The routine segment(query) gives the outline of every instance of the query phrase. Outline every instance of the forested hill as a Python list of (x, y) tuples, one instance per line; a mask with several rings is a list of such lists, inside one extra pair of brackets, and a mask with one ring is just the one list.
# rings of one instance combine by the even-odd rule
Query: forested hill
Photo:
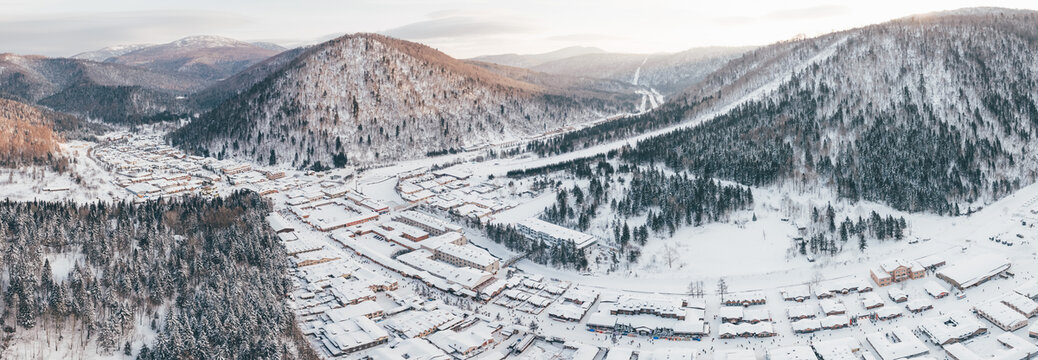
[(245, 91), (233, 96), (169, 137), (173, 143), (197, 152), (218, 156), (246, 157), (265, 163), (282, 163), (299, 167), (343, 165), (347, 162), (364, 163), (423, 156), (429, 153), (546, 132), (565, 125), (593, 120), (619, 112), (635, 110), (641, 100), (632, 86), (625, 84), (624, 92), (576, 91), (557, 82), (536, 84), (507, 77), (502, 69), (489, 69), (454, 59), (427, 46), (373, 34), (353, 34), (309, 48)]
[[(739, 81), (764, 84), (760, 69), (786, 64), (770, 71), (793, 72), (761, 95), (699, 126), (643, 141), (622, 155), (632, 161), (663, 162), (674, 168), (755, 185), (783, 185), (824, 186), (842, 198), (880, 201), (902, 210), (962, 213), (969, 204), (998, 198), (1026, 184), (1034, 183), (1037, 166), (1033, 146), (1038, 128), (1038, 64), (1033, 57), (1038, 51), (1038, 12), (997, 9), (970, 9), (911, 17), (798, 42), (778, 44), (753, 52), (711, 78), (722, 79), (734, 72), (748, 77), (735, 79), (731, 91), (750, 93), (755, 86), (738, 85)], [(801, 44), (829, 43), (829, 50), (818, 50), (807, 66), (798, 66), (783, 49)], [(691, 104), (702, 104), (704, 97), (724, 97), (723, 89), (711, 94), (690, 89), (687, 100), (677, 100), (671, 104), (689, 104), (684, 116), (698, 112)]]
[[(26, 346), (33, 348), (31, 357), (56, 358), (73, 354), (129, 355), (142, 359), (243, 359), (316, 358), (296, 329), (286, 298), (290, 288), (285, 250), (264, 219), (270, 210), (269, 203), (253, 192), (240, 192), (216, 201), (191, 196), (177, 201), (152, 201), (140, 204), (113, 203), (0, 202), (0, 268), (6, 276), (1, 280), (4, 338), (0, 345), (0, 358), (19, 358)], [(34, 345), (45, 337), (48, 342), (42, 351)], [(141, 335), (156, 332), (158, 337)]]
[(15, 167), (27, 165), (48, 165), (56, 170), (63, 171), (68, 161), (59, 154), (59, 143), (72, 139), (89, 139), (104, 130), (105, 126), (84, 121), (74, 116), (7, 99), (0, 98), (0, 167)]

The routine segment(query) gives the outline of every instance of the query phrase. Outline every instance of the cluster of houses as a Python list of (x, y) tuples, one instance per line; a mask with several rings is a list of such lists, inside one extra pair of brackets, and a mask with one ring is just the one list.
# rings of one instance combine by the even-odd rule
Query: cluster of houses
[(152, 198), (176, 196), (199, 191), (209, 188), (221, 180), (221, 175), (211, 170), (220, 163), (215, 159), (187, 155), (150, 137), (123, 134), (118, 136), (111, 136), (100, 144), (90, 149), (89, 154), (100, 165), (114, 175), (116, 184), (138, 198)]
[(660, 295), (628, 293), (622, 293), (600, 298), (598, 311), (588, 316), (587, 328), (592, 331), (625, 335), (632, 334), (651, 336), (662, 338), (677, 339), (699, 338), (710, 335), (710, 328), (706, 318), (706, 309), (705, 302), (692, 299), (682, 299)]
[(434, 208), (485, 221), (491, 220), (493, 215), (516, 206), (516, 201), (505, 201), (499, 192), (503, 187), (493, 180), (481, 181), (474, 180), (469, 173), (450, 169), (446, 169), (428, 172), (424, 168), (401, 175), (396, 187), (398, 194), (405, 200), (412, 203), (423, 202)]
[(555, 306), (548, 310), (550, 318), (562, 321), (580, 322), (598, 299), (599, 293), (593, 290), (576, 287), (572, 287), (562, 297), (562, 301)]
[[(569, 289), (570, 283), (557, 280), (547, 279), (540, 275), (528, 274), (518, 274), (508, 279), (505, 283), (507, 287), (493, 303), (511, 309), (533, 314), (539, 314), (554, 301)], [(584, 302), (588, 299), (571, 299), (575, 301)]]
[(109, 136), (98, 145), (89, 150), (89, 155), (103, 167), (114, 175), (116, 184), (137, 198), (142, 199), (177, 196), (200, 193), (213, 194), (218, 184), (251, 189), (265, 195), (287, 190), (300, 186), (304, 181), (297, 179), (288, 179), (284, 171), (275, 169), (255, 169), (249, 164), (198, 156), (190, 156), (177, 149), (164, 144), (156, 135), (141, 134), (118, 133)]
[[(414, 211), (406, 211), (391, 214), (378, 203), (363, 197), (329, 191), (322, 192), (321, 197), (291, 206), (281, 213), (271, 213), (266, 220), (285, 244), (286, 251), (293, 262), (297, 288), (291, 295), (304, 334), (310, 336), (325, 354), (332, 357), (345, 356), (378, 347), (364, 353), (377, 358), (398, 359), (421, 358), (438, 359), (465, 358), (481, 353), (501, 339), (501, 324), (460, 312), (439, 302), (403, 294), (397, 281), (345, 255), (339, 248), (329, 248), (324, 241), (300, 235), (294, 224), (303, 223), (317, 232), (332, 231), (331, 239), (391, 270), (395, 270), (445, 291), (476, 297), (477, 291), (485, 290), (500, 268), (500, 261), (484, 250), (468, 243), (460, 227), (435, 217)], [(375, 218), (327, 230), (319, 219), (347, 211), (342, 209), (322, 210), (322, 206), (337, 206), (368, 210)], [(517, 276), (512, 283), (501, 280), (494, 285), (498, 294), (508, 286), (521, 287)], [(381, 248), (388, 248), (407, 253), (396, 255)], [(553, 290), (561, 294), (564, 289)]]

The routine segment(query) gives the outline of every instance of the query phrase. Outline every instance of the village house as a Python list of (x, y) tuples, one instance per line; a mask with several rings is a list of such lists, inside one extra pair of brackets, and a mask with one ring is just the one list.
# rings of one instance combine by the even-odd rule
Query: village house
[(987, 333), (987, 327), (983, 326), (975, 317), (967, 313), (952, 313), (924, 319), (919, 327), (920, 330), (929, 337), (935, 343), (941, 345), (946, 345), (968, 340), (980, 335)]
[(917, 279), (925, 277), (925, 268), (917, 262), (913, 261), (909, 261), (899, 258), (889, 259), (883, 262), (877, 267), (871, 268), (870, 275), (877, 286), (886, 286), (911, 279)]
[(736, 293), (725, 295), (724, 299), (722, 303), (727, 306), (742, 306), (761, 305), (766, 303), (766, 295), (762, 292), (744, 292), (742, 293)]
[(879, 356), (881, 360), (892, 360), (908, 358), (919, 356), (929, 353), (929, 348), (917, 337), (908, 328), (899, 326), (888, 332), (877, 332), (866, 335), (866, 340), (873, 348)]
[(1033, 317), (1038, 314), (1038, 303), (1031, 299), (1016, 293), (1009, 293), (1000, 300), (1004, 304), (1014, 310), (1029, 318)]
[(1011, 266), (1010, 261), (1004, 257), (992, 254), (984, 254), (961, 259), (963, 260), (953, 264), (937, 273), (937, 277), (947, 282), (956, 288), (961, 290), (976, 286), (985, 282), (1008, 270)]
[(386, 331), (370, 319), (362, 316), (358, 316), (329, 323), (320, 328), (320, 342), (328, 352), (334, 356), (344, 355), (367, 349), (386, 343), (389, 335)]
[(984, 303), (975, 307), (977, 314), (1003, 330), (1008, 331), (1013, 331), (1027, 326), (1027, 319), (1025, 316), (1001, 302), (996, 300)]

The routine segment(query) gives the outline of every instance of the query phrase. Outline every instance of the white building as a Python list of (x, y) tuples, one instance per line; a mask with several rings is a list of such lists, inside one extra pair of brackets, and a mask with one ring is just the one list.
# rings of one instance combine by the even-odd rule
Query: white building
[(881, 360), (891, 360), (909, 358), (927, 354), (929, 351), (926, 345), (918, 338), (908, 328), (899, 326), (888, 332), (877, 332), (869, 334), (865, 337), (867, 341), (879, 355)]
[(594, 243), (596, 239), (594, 236), (543, 221), (533, 217), (517, 222), (517, 230), (529, 239), (537, 241), (542, 241), (549, 244), (554, 244), (562, 242), (570, 242), (574, 244), (577, 249), (582, 249)]
[(979, 315), (1005, 331), (1013, 331), (1027, 326), (1027, 318), (1022, 314), (999, 301), (995, 300), (984, 303), (975, 308)]
[(320, 330), (320, 341), (327, 351), (334, 356), (343, 355), (370, 348), (388, 342), (388, 333), (371, 320), (362, 316), (339, 320), (325, 325)]
[(964, 341), (983, 334), (987, 332), (987, 327), (983, 325), (973, 316), (967, 313), (954, 313), (927, 318), (923, 321), (919, 328), (923, 333), (930, 337), (932, 341), (938, 344), (943, 345), (951, 344)]
[(1010, 261), (1006, 258), (998, 255), (990, 254), (984, 254), (966, 258), (962, 258), (960, 262), (955, 263), (937, 273), (937, 277), (941, 278), (953, 286), (961, 290), (978, 285), (988, 280), (1009, 269), (1011, 265)]

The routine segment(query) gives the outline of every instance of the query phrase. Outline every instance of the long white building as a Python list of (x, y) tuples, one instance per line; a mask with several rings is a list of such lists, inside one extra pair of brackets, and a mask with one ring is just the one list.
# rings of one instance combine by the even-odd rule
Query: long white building
[(542, 241), (546, 243), (553, 244), (564, 242), (572, 242), (577, 249), (582, 249), (594, 243), (597, 239), (592, 235), (588, 234), (543, 221), (532, 216), (517, 223), (517, 230), (529, 239)]

